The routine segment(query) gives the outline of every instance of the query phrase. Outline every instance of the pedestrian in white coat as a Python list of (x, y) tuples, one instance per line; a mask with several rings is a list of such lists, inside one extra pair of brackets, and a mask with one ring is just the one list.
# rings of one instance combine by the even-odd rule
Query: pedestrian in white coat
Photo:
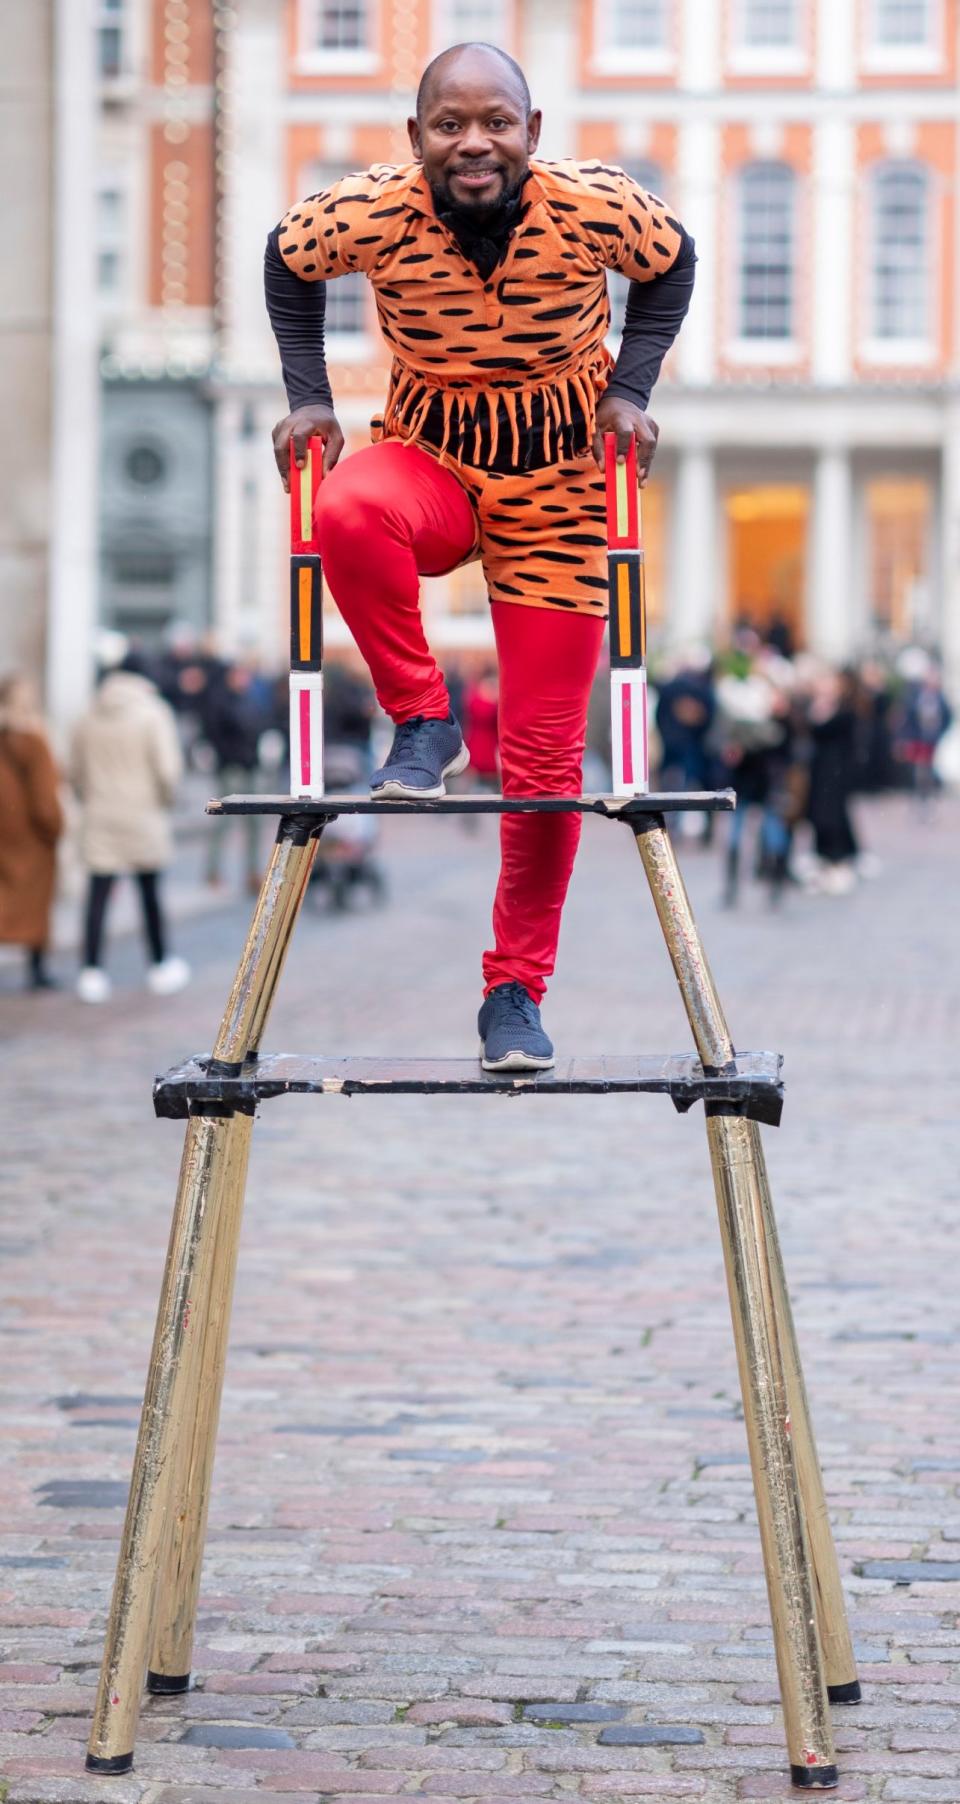
[(155, 994), (172, 994), (189, 982), (190, 970), (184, 959), (169, 954), (160, 894), (160, 875), (174, 857), (171, 817), (175, 793), (183, 768), (175, 717), (153, 683), (140, 673), (130, 656), (117, 669), (107, 672), (74, 735), (70, 777), (83, 808), (81, 851), (90, 875), (85, 919), (84, 962), (76, 985), (81, 1000), (94, 1003), (108, 1000), (112, 985), (101, 961), (107, 906), (117, 876), (130, 873), (137, 879), (141, 897), (145, 934), (150, 960), (146, 983)]

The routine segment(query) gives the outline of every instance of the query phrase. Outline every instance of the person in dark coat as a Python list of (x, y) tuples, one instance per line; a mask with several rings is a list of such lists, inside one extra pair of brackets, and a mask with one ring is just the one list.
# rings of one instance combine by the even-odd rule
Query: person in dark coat
[[(259, 786), (259, 738), (270, 723), (269, 708), (264, 705), (256, 673), (250, 663), (239, 661), (227, 667), (207, 691), (201, 715), (203, 736), (213, 752), (220, 794), (255, 793)], [(236, 817), (244, 833), (246, 886), (253, 894), (260, 889), (260, 822), (256, 816)], [(220, 884), (224, 837), (231, 824), (231, 817), (216, 817), (209, 832), (206, 872), (206, 882), (213, 886)]]
[(847, 678), (829, 670), (818, 679), (812, 693), (807, 722), (811, 746), (807, 811), (813, 830), (816, 854), (823, 867), (820, 886), (829, 893), (841, 894), (853, 887), (859, 847), (850, 814), (850, 799), (855, 786), (857, 767), (857, 719)]
[(64, 826), (57, 771), (29, 681), (15, 675), (0, 683), (0, 943), (19, 945), (27, 952), (27, 984), (32, 991), (56, 987), (46, 965), (56, 873), (56, 846)]

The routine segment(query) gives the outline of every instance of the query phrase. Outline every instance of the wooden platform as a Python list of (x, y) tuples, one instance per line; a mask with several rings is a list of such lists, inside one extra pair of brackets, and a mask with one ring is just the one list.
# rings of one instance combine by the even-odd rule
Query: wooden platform
[(698, 1101), (736, 1104), (738, 1112), (777, 1126), (783, 1106), (782, 1057), (772, 1051), (739, 1054), (722, 1073), (707, 1073), (694, 1054), (605, 1056), (559, 1059), (551, 1071), (492, 1074), (484, 1071), (478, 1059), (351, 1057), (332, 1058), (293, 1054), (264, 1055), (231, 1073), (205, 1057), (195, 1057), (157, 1077), (153, 1100), (158, 1117), (173, 1118), (234, 1108), (249, 1113), (263, 1101), (290, 1094), (357, 1096), (400, 1094), (554, 1095), (643, 1092), (668, 1095), (681, 1113)]

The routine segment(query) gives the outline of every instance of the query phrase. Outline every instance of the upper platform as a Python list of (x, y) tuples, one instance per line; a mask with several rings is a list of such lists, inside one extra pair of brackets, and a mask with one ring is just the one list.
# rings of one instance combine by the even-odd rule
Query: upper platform
[(628, 821), (638, 817), (682, 812), (731, 811), (737, 806), (735, 790), (727, 789), (717, 791), (649, 793), (641, 796), (584, 795), (577, 797), (504, 797), (484, 794), (455, 795), (414, 800), (379, 799), (366, 795), (327, 795), (319, 799), (280, 795), (233, 795), (209, 800), (205, 812), (215, 815), (297, 816), (324, 820), (347, 814), (375, 815), (438, 814), (515, 814), (575, 812)]
[(226, 1067), (209, 1058), (198, 1056), (158, 1076), (153, 1087), (156, 1115), (169, 1119), (238, 1109), (252, 1112), (260, 1102), (291, 1094), (357, 1096), (394, 1094), (527, 1095), (646, 1093), (668, 1095), (681, 1113), (697, 1102), (729, 1106), (733, 1111), (774, 1126), (779, 1123), (783, 1101), (782, 1058), (773, 1051), (738, 1053), (722, 1071), (706, 1070), (695, 1054), (603, 1055), (559, 1059), (554, 1067), (542, 1072), (485, 1072), (478, 1058), (395, 1058), (358, 1056), (331, 1058), (301, 1054), (262, 1055), (235, 1067)]

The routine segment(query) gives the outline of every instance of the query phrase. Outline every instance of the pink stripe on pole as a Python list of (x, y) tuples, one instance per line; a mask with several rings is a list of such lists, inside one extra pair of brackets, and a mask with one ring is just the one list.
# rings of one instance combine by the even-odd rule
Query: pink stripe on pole
[(302, 783), (309, 786), (311, 781), (311, 745), (310, 722), (310, 691), (305, 689), (300, 692), (299, 699), (300, 753), (300, 774)]
[(633, 783), (633, 760), (631, 694), (629, 683), (623, 685), (621, 692), (621, 718), (622, 762), (623, 776), (626, 783)]
[(642, 755), (643, 759), (642, 778), (644, 786), (648, 786), (649, 780), (648, 718), (647, 688), (644, 684), (642, 695), (642, 732), (643, 750)]

